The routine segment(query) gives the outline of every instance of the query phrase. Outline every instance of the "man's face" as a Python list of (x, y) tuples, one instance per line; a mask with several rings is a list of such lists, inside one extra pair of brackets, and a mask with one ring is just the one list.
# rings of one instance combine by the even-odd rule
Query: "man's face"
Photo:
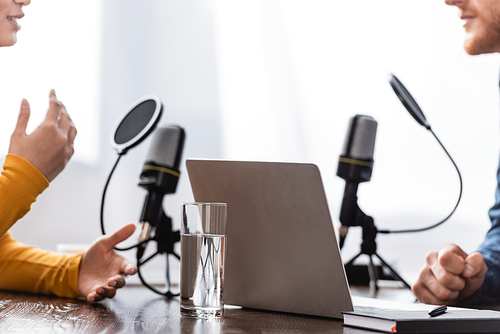
[(466, 38), (464, 46), (466, 52), (471, 55), (476, 55), (486, 53), (500, 52), (500, 0), (445, 0), (445, 3), (459, 8), (459, 14), (463, 24), (466, 34)]
[(17, 33), (20, 29), (20, 25), (18, 24), (17, 20), (25, 16), (22, 10), (22, 6), (29, 4), (31, 0), (0, 0), (0, 47), (11, 46), (15, 44), (17, 40)]

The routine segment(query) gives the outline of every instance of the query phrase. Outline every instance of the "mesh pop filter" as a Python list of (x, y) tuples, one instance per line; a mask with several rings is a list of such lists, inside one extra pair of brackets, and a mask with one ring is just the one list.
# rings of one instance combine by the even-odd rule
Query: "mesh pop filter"
[(409, 112), (418, 123), (425, 127), (429, 130), (431, 127), (419, 106), (412, 96), (406, 88), (395, 75), (391, 74), (389, 76), (389, 82), (391, 86), (402, 103)]
[(127, 150), (134, 147), (143, 141), (155, 128), (162, 114), (163, 106), (160, 100), (154, 96), (146, 96), (133, 103), (120, 118), (119, 121), (112, 132), (111, 143), (113, 147), (117, 150), (119, 154), (125, 154)]

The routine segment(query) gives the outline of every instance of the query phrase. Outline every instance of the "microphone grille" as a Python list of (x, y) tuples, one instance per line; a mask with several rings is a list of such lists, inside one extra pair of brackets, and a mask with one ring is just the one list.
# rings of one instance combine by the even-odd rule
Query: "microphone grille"
[(350, 158), (364, 160), (373, 160), (375, 140), (377, 127), (377, 122), (372, 117), (363, 115), (356, 115), (350, 119), (348, 130), (341, 155)]
[(152, 141), (146, 157), (146, 162), (152, 162), (178, 171), (180, 165), (184, 142), (185, 135), (184, 131), (181, 127), (167, 124), (159, 124), (156, 130), (154, 131)]

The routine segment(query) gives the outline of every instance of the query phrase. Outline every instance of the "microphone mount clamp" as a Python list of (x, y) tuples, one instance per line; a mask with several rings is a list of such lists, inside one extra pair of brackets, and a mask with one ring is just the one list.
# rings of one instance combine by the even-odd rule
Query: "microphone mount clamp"
[[(360, 252), (345, 264), (346, 274), (350, 282), (364, 275), (354, 265), (354, 261), (363, 254), (369, 256), (369, 261), (367, 265), (370, 289), (374, 295), (378, 290), (378, 280), (384, 276), (383, 268), (386, 268), (390, 273), (389, 277), (384, 277), (384, 279), (391, 278), (402, 283), (406, 288), (411, 289), (409, 284), (377, 253), (377, 247), (376, 238), (378, 231), (373, 218), (367, 215), (358, 207), (356, 194), (359, 183), (351, 180), (346, 179), (346, 184), (340, 217), (341, 224), (345, 226), (360, 226), (362, 229), (362, 240)], [(381, 262), (381, 266), (375, 266), (373, 259), (375, 257)]]

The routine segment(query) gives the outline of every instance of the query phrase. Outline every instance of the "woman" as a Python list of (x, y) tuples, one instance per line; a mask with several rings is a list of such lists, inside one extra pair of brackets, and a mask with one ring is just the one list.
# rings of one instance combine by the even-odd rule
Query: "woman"
[[(28, 135), (26, 130), (30, 115), (30, 107), (27, 99), (22, 101), (17, 125), (14, 131), (0, 180), (0, 289), (14, 290), (56, 295), (63, 297), (84, 297), (89, 301), (97, 301), (114, 296), (117, 289), (125, 285), (124, 275), (132, 275), (137, 271), (134, 265), (114, 252), (115, 245), (123, 241), (133, 234), (136, 225), (129, 224), (111, 235), (99, 238), (86, 253), (73, 256), (63, 255), (45, 251), (23, 245), (11, 238), (8, 229), (26, 214), (37, 197), (48, 187), (50, 182), (62, 171), (74, 152), (73, 144), (77, 131), (64, 105), (58, 100), (53, 89), (49, 97), (49, 108), (45, 119), (35, 131)], [(18, 22), (24, 15), (22, 7), (30, 4), (31, 0), (0, 0), (0, 47), (13, 46), (17, 40), (17, 32), (22, 28)]]

